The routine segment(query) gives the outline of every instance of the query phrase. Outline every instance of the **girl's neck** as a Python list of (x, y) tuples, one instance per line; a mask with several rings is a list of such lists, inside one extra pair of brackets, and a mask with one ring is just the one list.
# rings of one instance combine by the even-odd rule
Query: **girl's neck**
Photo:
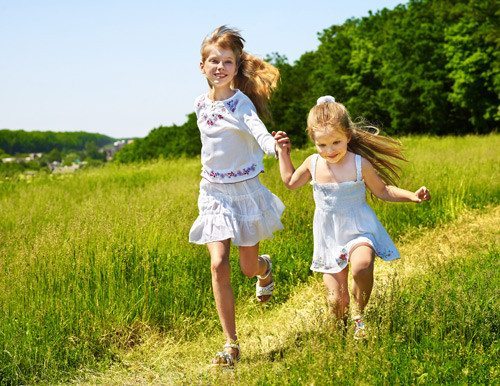
[(214, 101), (219, 101), (228, 99), (233, 96), (236, 92), (237, 91), (229, 87), (225, 88), (222, 88), (212, 87), (209, 92), (209, 98)]

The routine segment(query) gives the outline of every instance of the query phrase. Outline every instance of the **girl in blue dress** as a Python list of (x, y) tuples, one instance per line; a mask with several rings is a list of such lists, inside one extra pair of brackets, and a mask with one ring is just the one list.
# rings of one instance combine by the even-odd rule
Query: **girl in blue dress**
[(388, 261), (399, 258), (399, 254), (392, 240), (366, 201), (366, 187), (377, 197), (386, 201), (400, 202), (405, 201), (419, 203), (430, 198), (430, 191), (424, 186), (413, 192), (392, 185), (398, 177), (398, 168), (394, 159), (404, 160), (400, 143), (390, 138), (371, 133), (353, 122), (346, 108), (329, 95), (318, 99), (317, 105), (310, 110), (307, 123), (308, 134), (316, 146), (317, 153), (308, 157), (296, 171), (290, 159), (290, 145), (286, 133), (280, 132), (275, 136), (278, 146), (281, 177), (288, 189), (296, 189), (311, 181), (316, 206), (313, 223), (314, 249), (311, 270), (323, 273), (324, 283), (328, 292), (328, 301), (336, 317), (346, 323), (349, 309), (350, 297), (348, 286), (348, 272), (350, 267), (353, 279), (352, 292), (355, 304), (353, 316), (355, 330), (354, 337), (358, 339), (366, 336), (363, 314), (373, 288), (374, 255)]

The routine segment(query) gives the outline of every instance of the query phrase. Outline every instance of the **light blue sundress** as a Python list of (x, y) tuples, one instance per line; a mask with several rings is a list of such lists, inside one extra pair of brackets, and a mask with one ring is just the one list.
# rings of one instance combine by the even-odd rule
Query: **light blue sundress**
[(361, 170), (361, 155), (355, 155), (356, 172), (357, 176), (355, 181), (350, 181), (338, 183), (317, 183), (315, 178), (317, 161), (320, 155), (316, 155), (311, 161), (311, 170), (314, 200), (316, 205), (313, 224), (314, 248), (312, 264), (310, 268), (312, 271), (326, 273), (336, 273), (341, 271), (347, 266), (351, 252), (355, 246), (362, 244), (371, 246), (379, 257), (387, 261), (399, 258), (399, 253), (389, 235), (376, 216), (373, 210), (366, 202), (366, 189)]

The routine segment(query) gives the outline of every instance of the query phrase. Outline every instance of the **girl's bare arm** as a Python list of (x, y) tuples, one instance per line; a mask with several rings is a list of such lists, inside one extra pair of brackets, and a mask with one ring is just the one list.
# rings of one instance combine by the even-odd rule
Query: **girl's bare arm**
[(377, 197), (385, 201), (398, 202), (413, 202), (418, 203), (429, 200), (431, 198), (429, 190), (424, 185), (415, 192), (413, 192), (390, 185), (387, 185), (378, 174), (373, 166), (369, 161), (362, 159), (362, 172), (365, 183), (369, 190)]
[(311, 180), (311, 174), (309, 169), (310, 161), (310, 156), (300, 165), (298, 169), (295, 169), (292, 163), (290, 155), (283, 152), (279, 154), (279, 158), (280, 172), (282, 180), (287, 188), (293, 190), (298, 188), (304, 185)]
[(302, 186), (310, 180), (311, 176), (309, 170), (309, 164), (310, 166), (309, 158), (305, 160), (303, 164), (296, 170), (290, 158), (291, 143), (285, 131), (272, 132), (276, 142), (276, 147), (279, 159), (280, 173), (283, 182), (288, 189), (296, 189)]

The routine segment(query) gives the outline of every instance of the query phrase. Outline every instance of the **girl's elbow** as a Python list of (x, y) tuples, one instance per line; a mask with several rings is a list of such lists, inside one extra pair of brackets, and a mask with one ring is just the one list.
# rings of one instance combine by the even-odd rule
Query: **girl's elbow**
[(377, 191), (372, 191), (373, 195), (379, 199), (383, 200), (384, 201), (391, 201), (391, 195), (384, 189), (385, 190)]
[(290, 179), (285, 177), (280, 178), (282, 179), (282, 181), (286, 188), (291, 189), (289, 188), (290, 184)]
[(293, 190), (293, 184), (291, 182), (291, 177), (287, 176), (282, 176), (282, 181), (286, 188), (290, 190)]
[(283, 182), (286, 188), (290, 190), (293, 190), (294, 188), (293, 183), (292, 185), (290, 179), (282, 179)]

